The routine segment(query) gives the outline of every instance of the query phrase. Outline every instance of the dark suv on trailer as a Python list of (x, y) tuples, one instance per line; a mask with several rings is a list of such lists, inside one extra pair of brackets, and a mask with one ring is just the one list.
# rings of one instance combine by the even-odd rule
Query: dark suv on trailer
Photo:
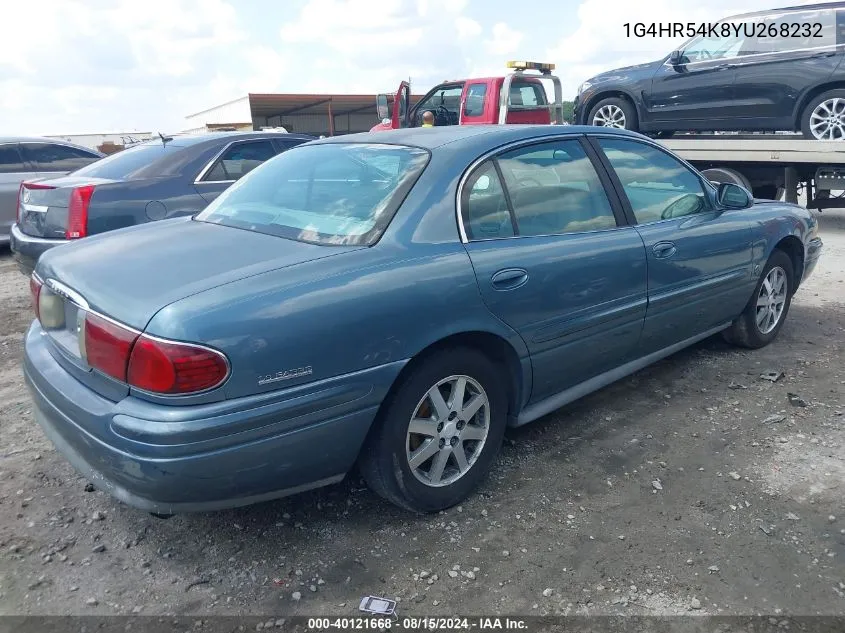
[(631, 129), (666, 137), (677, 131), (801, 131), (807, 139), (845, 140), (845, 68), (842, 64), (845, 39), (845, 1), (785, 8), (735, 16), (724, 20), (714, 29), (693, 38), (659, 61), (609, 71), (587, 80), (580, 86), (575, 103), (576, 123)]

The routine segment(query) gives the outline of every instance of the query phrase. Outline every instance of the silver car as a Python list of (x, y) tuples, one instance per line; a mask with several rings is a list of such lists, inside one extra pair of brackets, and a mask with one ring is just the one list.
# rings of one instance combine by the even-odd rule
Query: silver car
[(102, 158), (106, 155), (87, 148), (57, 140), (34, 137), (0, 137), (0, 245), (8, 244), (10, 237), (10, 227), (14, 223), (17, 210), (17, 199), (20, 183), (25, 180), (59, 175), (71, 172)]

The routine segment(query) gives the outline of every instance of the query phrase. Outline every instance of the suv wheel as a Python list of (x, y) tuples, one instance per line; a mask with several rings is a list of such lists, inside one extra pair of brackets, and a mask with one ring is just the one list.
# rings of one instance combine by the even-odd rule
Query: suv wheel
[(801, 130), (804, 137), (810, 139), (840, 141), (845, 140), (845, 90), (838, 89), (825, 92), (811, 100), (804, 109), (801, 116)]
[(637, 131), (638, 127), (637, 113), (633, 105), (625, 99), (616, 97), (611, 97), (602, 100), (595, 104), (589, 113), (587, 123), (594, 126), (607, 127)]

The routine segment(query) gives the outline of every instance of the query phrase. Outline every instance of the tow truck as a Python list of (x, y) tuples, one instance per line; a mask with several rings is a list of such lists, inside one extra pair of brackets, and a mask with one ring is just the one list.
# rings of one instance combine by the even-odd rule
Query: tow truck
[[(656, 141), (686, 160), (713, 182), (731, 182), (744, 187), (756, 197), (798, 203), (803, 193), (803, 206), (819, 210), (845, 207), (845, 142), (810, 140), (794, 134), (727, 134), (680, 134)], [(435, 117), (435, 125), (512, 124), (566, 124), (563, 112), (561, 82), (553, 73), (555, 64), (525, 61), (510, 61), (506, 66), (512, 71), (505, 76), (446, 81), (434, 87), (415, 104), (411, 104), (410, 82), (402, 81), (395, 95), (380, 94), (377, 98), (377, 111), (381, 122), (372, 128), (372, 132), (421, 126), (424, 111), (431, 111)], [(549, 102), (543, 80), (553, 83), (554, 101)]]
[[(555, 64), (525, 61), (509, 61), (506, 67), (512, 71), (505, 76), (446, 81), (434, 87), (415, 104), (411, 105), (410, 83), (402, 81), (395, 95), (381, 94), (377, 96), (377, 112), (381, 122), (372, 128), (372, 132), (421, 126), (423, 113), (430, 110), (434, 116), (436, 126), (487, 124), (556, 124), (565, 125), (563, 109), (561, 83), (558, 77), (552, 74)], [(551, 82), (553, 89), (553, 101), (549, 101), (544, 81)], [(527, 74), (531, 70), (538, 74)]]

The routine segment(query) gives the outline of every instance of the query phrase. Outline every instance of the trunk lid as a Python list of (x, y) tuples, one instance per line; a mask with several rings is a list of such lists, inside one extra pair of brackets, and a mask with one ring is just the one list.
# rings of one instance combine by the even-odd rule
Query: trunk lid
[(215, 287), (264, 272), (363, 248), (359, 246), (323, 246), (290, 240), (261, 233), (183, 218), (175, 218), (94, 236), (47, 251), (39, 260), (35, 273), (43, 280), (54, 279), (80, 294), (92, 309), (138, 330), (143, 330), (156, 312), (172, 302)]
[(28, 235), (50, 239), (64, 239), (68, 221), (68, 208), (72, 191), (78, 186), (95, 185), (94, 196), (97, 187), (118, 181), (111, 179), (67, 175), (59, 177), (26, 181), (32, 184), (32, 188), (24, 187), (21, 192), (18, 211), (18, 225), (21, 231)]

